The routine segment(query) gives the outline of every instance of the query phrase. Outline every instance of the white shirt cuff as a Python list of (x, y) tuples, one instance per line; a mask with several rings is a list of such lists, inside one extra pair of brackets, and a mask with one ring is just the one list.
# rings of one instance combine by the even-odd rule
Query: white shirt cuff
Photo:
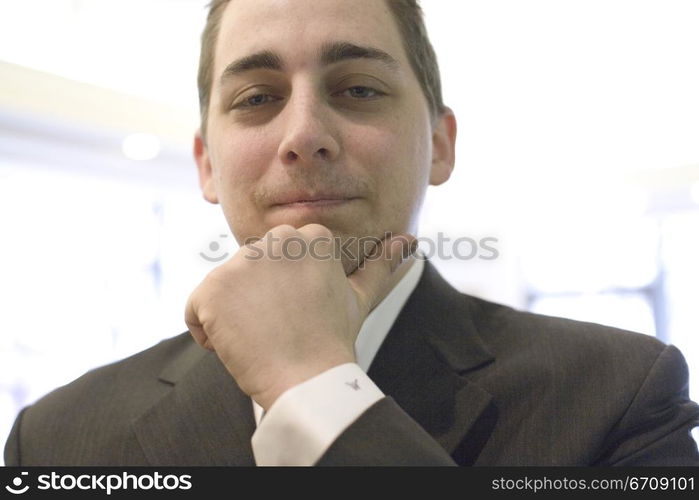
[(258, 466), (305, 466), (313, 465), (339, 436), (347, 428), (364, 412), (384, 395), (356, 363), (347, 363), (330, 369), (284, 392), (266, 412), (252, 438), (252, 449)]

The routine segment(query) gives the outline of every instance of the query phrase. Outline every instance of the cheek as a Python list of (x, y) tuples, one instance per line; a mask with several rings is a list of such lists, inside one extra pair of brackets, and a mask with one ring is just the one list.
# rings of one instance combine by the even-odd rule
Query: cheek
[(366, 169), (365, 173), (373, 180), (377, 191), (377, 202), (384, 205), (390, 202), (392, 210), (406, 210), (421, 194), (428, 182), (431, 159), (430, 138), (424, 128), (419, 126), (414, 118), (408, 119), (402, 118), (391, 122), (388, 126), (378, 127), (371, 130), (365, 130), (361, 137), (357, 134), (353, 144), (348, 145), (350, 151), (355, 151), (355, 159)]
[(264, 226), (261, 209), (255, 195), (259, 190), (276, 150), (265, 135), (248, 131), (237, 131), (218, 138), (216, 152), (212, 159), (219, 201), (230, 228), (240, 245), (250, 236), (259, 236)]
[(219, 142), (220, 146), (218, 154), (214, 161), (220, 185), (220, 195), (228, 200), (228, 204), (238, 205), (247, 203), (252, 197), (255, 187), (265, 173), (275, 150), (272, 144), (267, 143), (264, 134), (251, 132), (237, 132), (226, 139)]

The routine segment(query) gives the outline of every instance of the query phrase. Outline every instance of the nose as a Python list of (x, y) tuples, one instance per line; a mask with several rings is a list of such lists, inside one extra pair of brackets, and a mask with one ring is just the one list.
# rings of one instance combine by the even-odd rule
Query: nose
[(278, 152), (280, 159), (284, 165), (310, 165), (332, 161), (337, 158), (340, 148), (332, 122), (332, 111), (328, 109), (326, 103), (312, 91), (299, 91), (296, 95), (292, 95), (285, 109), (285, 125), (284, 134)]

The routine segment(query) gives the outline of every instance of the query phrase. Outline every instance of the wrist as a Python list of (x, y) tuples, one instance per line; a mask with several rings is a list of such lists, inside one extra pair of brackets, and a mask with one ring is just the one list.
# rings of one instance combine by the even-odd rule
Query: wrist
[(324, 360), (323, 362), (286, 369), (276, 377), (277, 382), (261, 391), (249, 394), (266, 412), (280, 396), (290, 389), (311, 379), (335, 367), (350, 363), (356, 363), (355, 355), (329, 360)]

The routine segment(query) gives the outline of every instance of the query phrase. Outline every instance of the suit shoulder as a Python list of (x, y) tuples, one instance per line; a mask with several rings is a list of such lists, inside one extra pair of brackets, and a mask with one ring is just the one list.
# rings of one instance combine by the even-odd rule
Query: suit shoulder
[(98, 380), (111, 379), (122, 377), (128, 379), (135, 378), (139, 379), (150, 376), (155, 376), (177, 357), (192, 348), (193, 342), (190, 333), (186, 332), (161, 341), (149, 348), (118, 361), (90, 370), (71, 384), (88, 383)]
[(170, 388), (168, 372), (176, 375), (189, 367), (207, 352), (194, 343), (189, 334), (185, 333), (163, 341), (148, 349), (117, 362), (92, 370), (70, 383), (53, 391), (25, 409), (17, 420), (12, 439), (8, 441), (9, 456), (13, 463), (33, 465), (76, 465), (80, 464), (105, 465), (121, 463), (143, 464), (145, 459), (131, 429), (131, 422), (167, 394)]
[[(537, 444), (528, 443), (527, 449), (517, 460), (531, 452), (530, 463), (540, 463), (548, 453), (553, 463), (617, 465), (694, 465), (697, 460), (696, 448), (689, 436), (689, 430), (699, 422), (699, 407), (689, 399), (687, 391), (688, 369), (681, 352), (651, 336), (593, 323), (518, 311), (512, 308), (475, 298), (466, 297), (477, 332), (493, 355), (495, 361), (471, 377), (493, 397), (501, 417), (502, 448), (492, 447), (490, 460), (509, 445), (514, 436), (531, 434), (550, 438)], [(511, 418), (525, 413), (527, 418)], [(566, 443), (563, 448), (550, 443)]]
[[(128, 411), (131, 406), (137, 407), (145, 401), (152, 401), (153, 396), (162, 392), (166, 385), (158, 382), (158, 375), (179, 357), (185, 356), (187, 352), (198, 348), (193, 342), (188, 332), (165, 340), (145, 350), (121, 360), (89, 371), (75, 380), (51, 392), (32, 405), (28, 410), (27, 417), (34, 413), (69, 414), (79, 410), (84, 411), (99, 405), (104, 405), (118, 412)], [(123, 396), (128, 395), (128, 399)]]
[(595, 323), (545, 315), (523, 311), (475, 297), (465, 296), (469, 302), (473, 321), (482, 339), (496, 351), (507, 352), (538, 350), (544, 352), (557, 353), (557, 357), (577, 359), (581, 357), (596, 357), (599, 361), (623, 358), (631, 362), (639, 362), (647, 367), (648, 363), (652, 363), (668, 346), (653, 336)]

